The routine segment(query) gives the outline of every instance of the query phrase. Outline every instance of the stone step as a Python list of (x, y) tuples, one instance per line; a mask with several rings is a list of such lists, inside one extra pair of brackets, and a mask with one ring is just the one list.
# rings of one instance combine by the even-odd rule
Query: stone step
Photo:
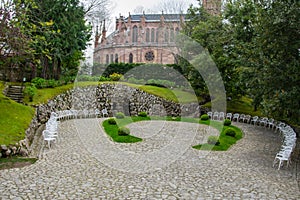
[(6, 96), (11, 99), (17, 102), (21, 103), (23, 99), (23, 87), (21, 86), (9, 86), (9, 88), (8, 88)]

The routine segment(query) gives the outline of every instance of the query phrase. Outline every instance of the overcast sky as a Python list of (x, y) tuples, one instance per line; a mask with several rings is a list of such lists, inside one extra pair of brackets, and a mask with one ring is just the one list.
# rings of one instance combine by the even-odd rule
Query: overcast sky
[[(163, 0), (111, 0), (115, 3), (115, 7), (113, 11), (112, 17), (114, 18), (119, 16), (119, 14), (122, 14), (124, 16), (128, 16), (128, 12), (129, 12), (133, 13), (134, 9), (138, 6), (142, 6), (147, 9), (151, 9), (157, 5)], [(186, 4), (188, 5), (192, 4), (196, 5), (199, 3), (195, 0), (180, 0), (188, 3)]]

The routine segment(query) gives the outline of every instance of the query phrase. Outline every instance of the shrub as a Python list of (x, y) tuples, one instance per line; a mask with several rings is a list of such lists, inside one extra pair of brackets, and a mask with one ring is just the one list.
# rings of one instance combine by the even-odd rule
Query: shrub
[(230, 126), (231, 124), (231, 120), (227, 119), (225, 119), (224, 124), (224, 126)]
[(209, 116), (207, 114), (203, 114), (200, 119), (204, 121), (205, 121), (209, 119)]
[(114, 73), (110, 75), (109, 78), (113, 81), (119, 81), (122, 77), (123, 75), (122, 74)]
[(109, 118), (108, 121), (108, 123), (112, 125), (116, 125), (117, 124), (115, 119), (113, 118)]
[(116, 118), (119, 119), (125, 118), (125, 117), (124, 113), (120, 112), (116, 113)]
[(225, 130), (225, 135), (233, 137), (235, 137), (236, 133), (234, 129), (230, 128), (229, 128)]
[(130, 132), (129, 128), (125, 127), (120, 127), (118, 130), (118, 135), (121, 136), (126, 136), (130, 134)]
[(53, 80), (55, 79), (51, 79), (46, 81), (47, 85), (47, 87), (51, 88), (55, 88), (58, 84), (57, 81)]
[(215, 145), (219, 145), (220, 144), (219, 140), (217, 136), (209, 136), (207, 142), (208, 144)]
[(100, 76), (99, 79), (100, 82), (108, 81), (112, 80), (109, 78), (104, 76)]
[(145, 112), (140, 112), (139, 111), (138, 116), (143, 117), (147, 117), (147, 113)]
[(35, 87), (40, 89), (46, 87), (46, 80), (42, 78), (38, 77), (37, 77), (33, 79), (32, 78), (31, 83), (32, 83), (36, 86)]
[(34, 84), (30, 84), (32, 85), (26, 87), (24, 91), (24, 94), (28, 96), (29, 97), (29, 101), (32, 102), (33, 100), (34, 95), (37, 93), (37, 89)]

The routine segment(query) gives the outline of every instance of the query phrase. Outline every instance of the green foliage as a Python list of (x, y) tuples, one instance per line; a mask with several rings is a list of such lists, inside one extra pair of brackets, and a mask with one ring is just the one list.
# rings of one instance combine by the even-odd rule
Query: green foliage
[(118, 112), (117, 114), (116, 112), (116, 117), (117, 119), (121, 119), (125, 118), (125, 117), (124, 113), (120, 112)]
[(109, 78), (113, 81), (117, 81), (121, 80), (121, 79), (123, 75), (122, 74), (114, 73), (110, 75), (109, 74)]
[(95, 76), (84, 75), (80, 75), (78, 76), (77, 77), (77, 81), (92, 81), (90, 82), (94, 81), (98, 81), (99, 79), (99, 77)]
[(34, 109), (31, 107), (22, 105), (11, 100), (4, 96), (2, 92), (4, 88), (4, 86), (0, 81), (0, 111), (1, 109), (0, 116), (0, 144), (6, 144), (4, 145), (14, 144), (19, 141), (24, 139), (25, 137), (25, 131), (28, 127), (34, 115)]
[(108, 121), (108, 123), (112, 125), (116, 125), (117, 123), (115, 119), (113, 118), (109, 118)]
[(175, 82), (170, 81), (166, 80), (156, 79), (149, 79), (148, 81), (147, 79), (146, 85), (151, 85), (159, 87), (171, 88), (175, 86)]
[(46, 80), (42, 78), (38, 77), (37, 77), (33, 79), (32, 78), (31, 83), (33, 83), (36, 87), (37, 88), (41, 89), (39, 88), (45, 88), (46, 86)]
[(207, 143), (211, 145), (219, 145), (220, 144), (218, 136), (209, 136), (207, 140)]
[(121, 136), (126, 136), (130, 134), (130, 129), (126, 127), (120, 127), (118, 130), (118, 135)]
[(147, 117), (147, 112), (140, 112), (139, 111), (138, 116), (143, 117)]
[(103, 76), (100, 76), (99, 80), (100, 82), (111, 81), (111, 79), (107, 77)]
[(206, 114), (202, 114), (204, 115), (201, 115), (200, 119), (204, 121), (205, 121), (209, 120), (209, 116)]
[(24, 94), (29, 97), (29, 101), (31, 102), (33, 101), (33, 97), (36, 95), (37, 91), (37, 89), (34, 84), (29, 85), (31, 86), (26, 86), (25, 91), (24, 89)]
[(230, 126), (231, 124), (231, 120), (229, 119), (225, 119), (224, 122), (224, 126)]
[[(133, 143), (142, 141), (142, 139), (131, 135), (121, 136), (118, 133), (119, 127), (116, 125), (112, 125), (108, 123), (108, 120), (105, 120), (102, 124), (106, 133), (111, 137), (113, 141), (121, 143)], [(128, 122), (129, 123), (133, 121), (128, 121)], [(124, 125), (126, 125), (125, 123)]]
[(236, 133), (234, 129), (230, 128), (229, 128), (225, 130), (225, 135), (233, 137), (237, 136), (236, 135)]

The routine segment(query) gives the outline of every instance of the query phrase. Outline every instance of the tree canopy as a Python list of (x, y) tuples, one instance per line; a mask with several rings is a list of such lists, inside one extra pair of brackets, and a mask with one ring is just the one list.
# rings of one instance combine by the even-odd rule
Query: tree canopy
[(235, 97), (242, 95), (248, 95), (253, 98), (254, 107), (261, 109), (267, 116), (299, 124), (300, 116), (300, 65), (299, 61), (300, 49), (300, 34), (299, 23), (300, 17), (299, 6), (300, 2), (295, 0), (241, 0), (237, 1), (228, 1), (224, 8), (224, 12), (219, 15), (212, 16), (205, 12), (201, 5), (189, 9), (190, 20), (185, 27), (184, 32), (202, 45), (209, 52), (217, 66), (222, 76), (226, 90), (228, 96)]

